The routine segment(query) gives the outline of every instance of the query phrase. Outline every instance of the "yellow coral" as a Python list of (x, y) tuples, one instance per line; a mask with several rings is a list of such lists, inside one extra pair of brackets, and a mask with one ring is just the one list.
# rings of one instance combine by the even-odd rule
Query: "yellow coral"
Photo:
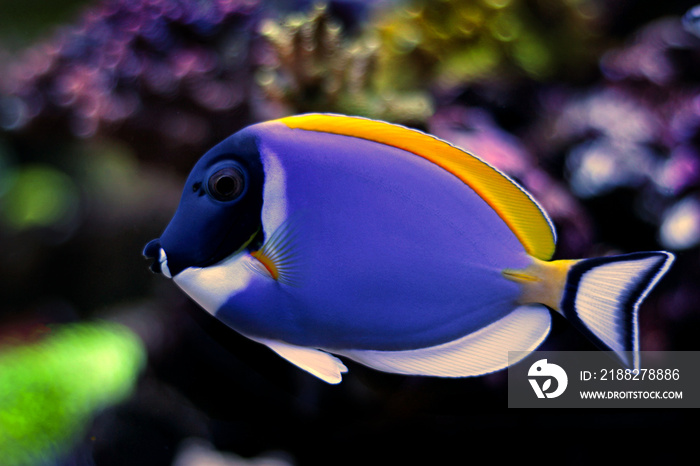
[(381, 65), (378, 60), (378, 52), (380, 45), (376, 36), (370, 33), (355, 39), (347, 38), (342, 26), (331, 18), (326, 5), (318, 4), (306, 15), (293, 14), (281, 22), (270, 19), (262, 23), (260, 31), (272, 51), (273, 62), (260, 69), (256, 76), (256, 82), (266, 98), (283, 107), (285, 113), (324, 112), (336, 112), (404, 122), (422, 122), (432, 114), (432, 104), (424, 92), (401, 92), (380, 85)]

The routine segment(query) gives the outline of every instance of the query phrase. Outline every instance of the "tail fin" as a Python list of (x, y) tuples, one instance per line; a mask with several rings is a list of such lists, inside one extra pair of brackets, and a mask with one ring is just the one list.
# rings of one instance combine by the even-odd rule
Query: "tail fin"
[(637, 313), (639, 305), (650, 291), (669, 268), (674, 259), (672, 254), (665, 252), (648, 252), (583, 260), (574, 264), (568, 273), (566, 285), (560, 307), (567, 319), (597, 345), (605, 350), (614, 351), (624, 365), (635, 370), (639, 368), (639, 349)]

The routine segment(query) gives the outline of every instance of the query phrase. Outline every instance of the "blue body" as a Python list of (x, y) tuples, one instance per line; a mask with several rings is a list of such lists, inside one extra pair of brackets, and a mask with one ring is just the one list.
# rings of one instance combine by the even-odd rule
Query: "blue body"
[[(386, 145), (353, 137), (294, 129), (275, 122), (255, 125), (230, 137), (209, 153), (227, 152), (227, 147), (248, 145), (240, 141), (254, 139), (267, 177), (271, 175), (265, 161), (274, 156), (284, 169), (287, 223), (294, 234), (290, 246), (294, 267), (290, 283), (264, 277), (250, 281), (245, 289), (233, 293), (214, 315), (235, 329), (249, 336), (281, 340), (295, 345), (336, 349), (402, 350), (420, 348), (448, 342), (495, 322), (515, 308), (520, 287), (502, 276), (503, 269), (525, 267), (530, 260), (520, 242), (492, 208), (457, 177), (417, 155)], [(266, 239), (275, 233), (262, 221)]]
[(526, 191), (481, 160), (428, 135), (386, 123), (339, 115), (310, 114), (254, 125), (236, 133), (203, 155), (189, 175), (177, 212), (161, 237), (147, 244), (143, 254), (155, 260), (151, 269), (164, 273), (210, 313), (241, 333), (263, 344), (301, 368), (330, 383), (339, 383), (347, 367), (329, 351), (374, 368), (395, 373), (455, 377), (480, 375), (512, 365), (508, 351), (519, 351), (522, 357), (537, 348), (549, 331), (551, 319), (547, 306), (561, 312), (597, 344), (614, 352), (625, 366), (639, 368), (637, 311), (640, 303), (669, 267), (674, 256), (663, 251), (574, 261), (551, 261), (556, 239), (548, 217)]

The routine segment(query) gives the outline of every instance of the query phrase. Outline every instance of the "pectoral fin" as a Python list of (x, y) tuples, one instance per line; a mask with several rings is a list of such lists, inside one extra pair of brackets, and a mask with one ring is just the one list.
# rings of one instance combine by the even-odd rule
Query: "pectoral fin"
[(293, 220), (288, 220), (283, 223), (272, 233), (259, 250), (251, 252), (251, 256), (256, 260), (254, 270), (281, 283), (292, 285), (296, 284), (298, 278), (299, 256), (300, 252), (298, 248), (296, 222), (298, 222), (298, 217)]

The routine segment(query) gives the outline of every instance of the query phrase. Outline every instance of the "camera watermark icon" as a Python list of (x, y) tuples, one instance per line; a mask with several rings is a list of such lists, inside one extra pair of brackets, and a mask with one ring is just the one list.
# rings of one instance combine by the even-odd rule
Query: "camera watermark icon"
[(661, 407), (684, 408), (700, 408), (700, 372), (697, 368), (700, 360), (700, 351), (639, 351), (640, 368), (635, 370), (622, 367), (617, 353), (602, 351), (536, 351), (532, 352), (510, 351), (509, 355), (508, 380), (508, 408), (521, 408), (553, 409), (562, 408), (657, 408)]
[[(546, 359), (540, 359), (531, 366), (528, 372), (529, 381), (538, 398), (555, 398), (559, 396), (566, 390), (568, 383), (568, 378), (566, 372), (558, 365), (552, 363), (548, 363)], [(552, 380), (556, 381), (555, 388), (552, 387)]]

